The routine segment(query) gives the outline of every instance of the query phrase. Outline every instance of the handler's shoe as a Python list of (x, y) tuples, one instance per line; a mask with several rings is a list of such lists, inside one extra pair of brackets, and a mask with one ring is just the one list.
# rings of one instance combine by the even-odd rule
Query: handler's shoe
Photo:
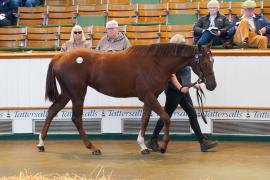
[(218, 145), (218, 141), (212, 141), (205, 138), (200, 142), (201, 153), (202, 152), (207, 152), (208, 150), (213, 148), (217, 146)]
[(155, 152), (160, 152), (160, 148), (158, 142), (158, 140), (156, 139), (150, 139), (147, 144), (148, 145), (146, 145), (148, 149), (150, 149)]

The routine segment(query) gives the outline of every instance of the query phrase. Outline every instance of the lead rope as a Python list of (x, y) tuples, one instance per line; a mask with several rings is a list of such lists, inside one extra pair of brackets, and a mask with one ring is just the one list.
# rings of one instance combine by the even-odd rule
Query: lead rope
[[(201, 89), (196, 89), (196, 95), (199, 108), (200, 112), (200, 114), (205, 124), (207, 124), (206, 116), (205, 115), (204, 110), (204, 106), (205, 100), (206, 100), (204, 91), (200, 88)], [(203, 83), (203, 81), (200, 77), (196, 82), (192, 83), (191, 87), (192, 86), (196, 85), (194, 84), (198, 84)]]
[(199, 107), (201, 116), (205, 124), (207, 124), (206, 115), (205, 117), (204, 109), (204, 105), (205, 95), (203, 90), (201, 89), (197, 89), (196, 92), (198, 105)]

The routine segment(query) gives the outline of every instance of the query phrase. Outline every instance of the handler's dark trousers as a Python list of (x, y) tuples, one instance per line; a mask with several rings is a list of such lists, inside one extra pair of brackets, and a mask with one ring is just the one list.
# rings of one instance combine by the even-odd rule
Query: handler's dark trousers
[[(185, 94), (181, 93), (181, 92), (176, 90), (169, 87), (168, 88), (166, 93), (166, 97), (165, 110), (168, 114), (170, 116), (170, 118), (177, 107), (179, 103), (183, 109), (187, 114), (188, 115), (191, 127), (195, 134), (199, 142), (201, 142), (204, 138), (203, 134), (202, 133), (197, 119), (197, 115), (195, 110), (193, 107), (192, 101), (189, 93)], [(151, 138), (153, 139), (157, 139), (159, 134), (161, 131), (164, 125), (164, 123), (162, 119), (160, 118), (157, 122), (157, 123), (152, 136)]]

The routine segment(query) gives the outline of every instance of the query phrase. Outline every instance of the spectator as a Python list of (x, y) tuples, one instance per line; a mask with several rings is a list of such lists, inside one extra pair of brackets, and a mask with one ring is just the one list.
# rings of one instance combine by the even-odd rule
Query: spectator
[(229, 35), (233, 38), (233, 42), (243, 48), (250, 47), (257, 47), (260, 49), (267, 49), (268, 38), (265, 36), (270, 34), (270, 24), (263, 15), (259, 15), (254, 13), (255, 7), (256, 7), (256, 3), (255, 2), (251, 0), (246, 0), (248, 1), (243, 2), (242, 6), (243, 10), (243, 15), (237, 16), (236, 15), (234, 19), (231, 27), (229, 31)]
[(22, 5), (22, 0), (12, 0), (16, 7), (21, 7)]
[(16, 5), (16, 6), (21, 7), (31, 7), (40, 6), (44, 4), (44, 0), (13, 0)]
[(28, 7), (32, 7), (39, 6), (43, 4), (42, 0), (23, 0), (23, 6)]
[(203, 44), (201, 45), (207, 44), (212, 41), (213, 45), (222, 45), (225, 40), (227, 35), (227, 31), (228, 31), (230, 27), (230, 23), (227, 17), (219, 13), (219, 2), (216, 0), (210, 0), (207, 5), (209, 13), (205, 16), (202, 16), (194, 26), (193, 31), (194, 29), (194, 42), (197, 44)]
[(14, 1), (15, 0), (0, 0), (0, 26), (8, 26), (14, 24), (15, 24), (16, 20), (15, 15), (14, 17), (13, 13), (17, 13), (18, 11), (18, 7)]
[(72, 29), (70, 37), (70, 40), (69, 40), (62, 45), (61, 50), (62, 51), (68, 51), (72, 49), (81, 48), (91, 48), (91, 42), (86, 40), (84, 32), (81, 26), (77, 25), (72, 28)]
[(107, 35), (102, 38), (99, 42), (96, 48), (96, 50), (103, 51), (118, 51), (126, 49), (130, 47), (131, 47), (131, 45), (128, 39), (123, 33), (119, 32), (118, 31), (118, 25), (117, 21), (113, 20), (112, 21), (108, 21), (106, 24), (106, 27)]

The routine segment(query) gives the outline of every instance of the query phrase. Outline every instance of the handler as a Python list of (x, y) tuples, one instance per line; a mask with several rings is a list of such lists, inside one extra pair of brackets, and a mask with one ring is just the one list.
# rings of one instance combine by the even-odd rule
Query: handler
[[(171, 117), (179, 103), (183, 109), (188, 115), (190, 124), (193, 131), (200, 144), (201, 152), (205, 152), (212, 148), (216, 147), (219, 143), (216, 141), (210, 141), (207, 137), (202, 134), (197, 118), (197, 114), (193, 106), (192, 100), (190, 96), (189, 91), (191, 84), (191, 70), (189, 66), (185, 68), (180, 70), (172, 75), (171, 79), (168, 83), (167, 87), (165, 91), (166, 97), (165, 110), (167, 114)], [(164, 125), (163, 120), (160, 118), (157, 122), (156, 126), (150, 140), (149, 140), (147, 144), (147, 148), (151, 149), (154, 151), (160, 151), (160, 148), (158, 144), (158, 136), (162, 129)], [(178, 34), (173, 36), (169, 43), (185, 43), (184, 37)], [(194, 84), (194, 88), (200, 89), (201, 88), (199, 84)]]

